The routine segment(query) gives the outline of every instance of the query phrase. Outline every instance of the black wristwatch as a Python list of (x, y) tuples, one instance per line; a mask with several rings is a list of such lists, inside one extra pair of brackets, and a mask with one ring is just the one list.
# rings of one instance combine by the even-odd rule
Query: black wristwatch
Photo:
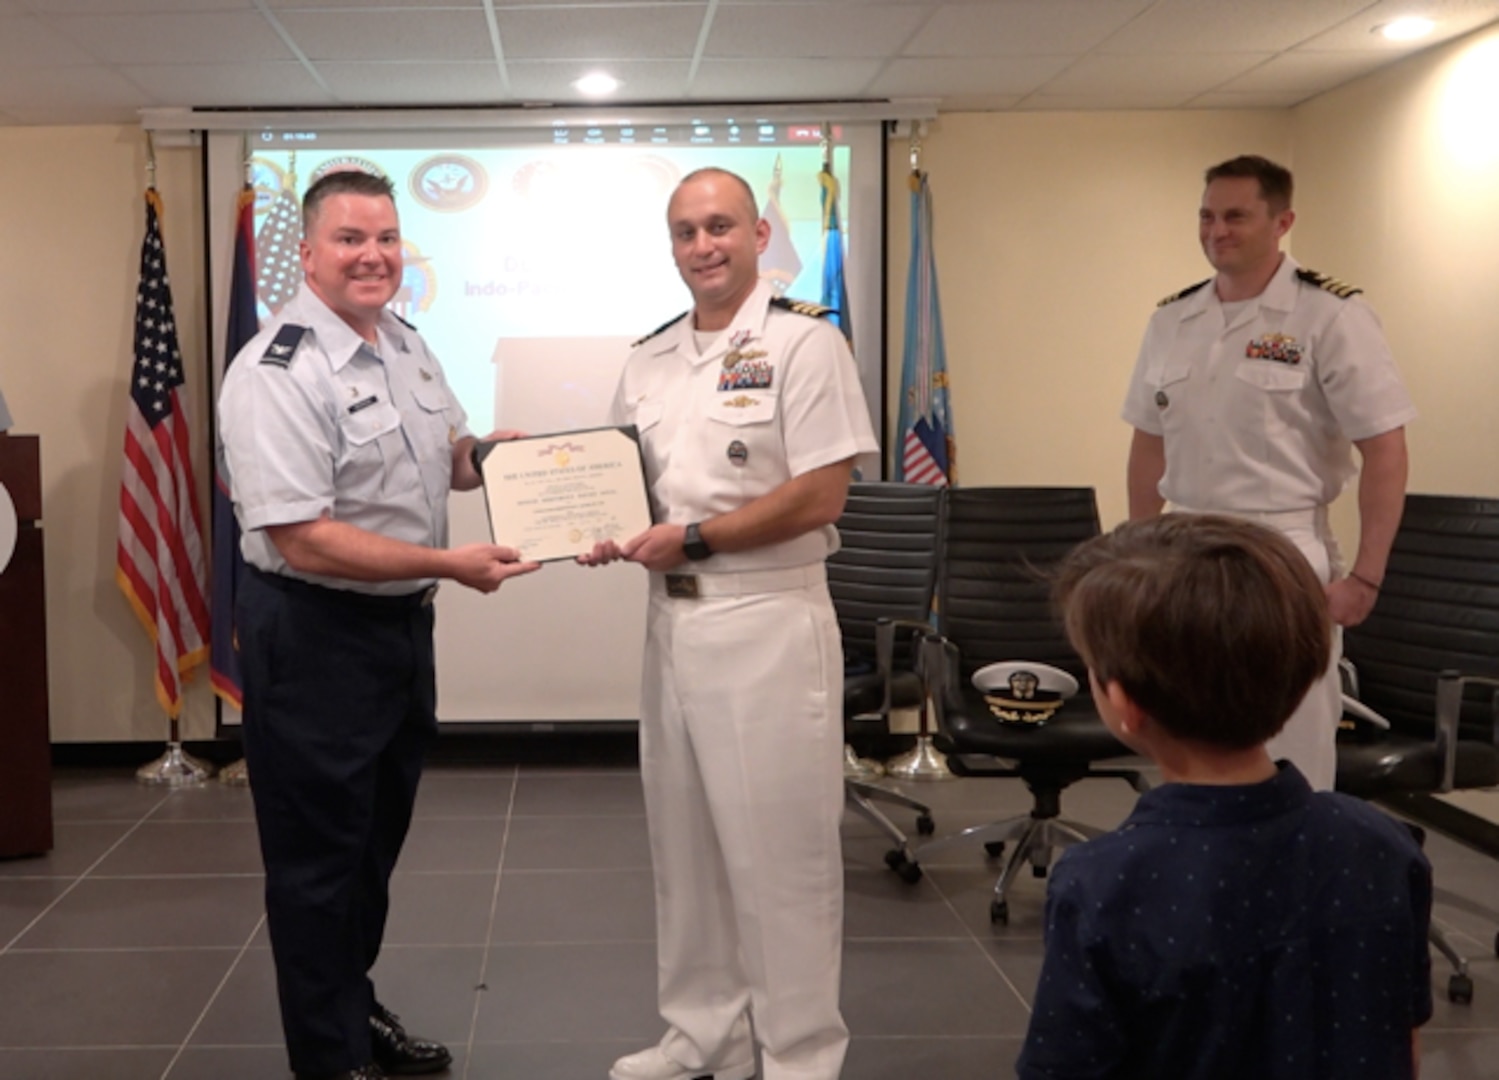
[(692, 523), (686, 526), (683, 544), (683, 551), (687, 559), (694, 561), (706, 559), (712, 555), (712, 550), (700, 534), (700, 523)]
[(468, 457), (471, 465), (476, 474), (482, 477), (483, 473), (480, 454), (480, 448), (482, 444), (476, 439), (470, 449)]

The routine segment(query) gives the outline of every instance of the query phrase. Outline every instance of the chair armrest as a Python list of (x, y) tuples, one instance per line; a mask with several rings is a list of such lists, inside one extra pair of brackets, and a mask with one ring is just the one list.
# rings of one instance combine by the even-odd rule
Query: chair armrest
[[(883, 701), (881, 713), (888, 717), (892, 707), (894, 647), (897, 630), (908, 630), (915, 639), (931, 632), (931, 625), (924, 621), (904, 619), (881, 616), (876, 621), (876, 656), (877, 666), (883, 682)], [(919, 644), (916, 651), (919, 659)]]
[(1342, 705), (1343, 711), (1382, 730), (1390, 730), (1391, 726), (1390, 722), (1380, 714), (1348, 693), (1343, 693), (1342, 698)]
[[(1485, 686), (1499, 690), (1499, 679), (1483, 676), (1465, 675), (1455, 670), (1444, 670), (1438, 674), (1436, 697), (1436, 724), (1435, 741), (1442, 767), (1439, 792), (1452, 791), (1455, 784), (1456, 759), (1463, 692), (1468, 684)], [(1496, 714), (1496, 726), (1490, 737), (1499, 746), (1499, 714)]]
[(1356, 665), (1345, 656), (1338, 659), (1338, 665), (1341, 688), (1343, 693), (1345, 705), (1350, 698), (1357, 700), (1360, 696), (1358, 674)]

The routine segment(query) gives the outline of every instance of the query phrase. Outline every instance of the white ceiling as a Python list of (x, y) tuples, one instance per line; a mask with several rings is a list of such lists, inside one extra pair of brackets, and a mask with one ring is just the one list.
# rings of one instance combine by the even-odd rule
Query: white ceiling
[[(942, 110), (1224, 108), (1290, 106), (1418, 51), (1499, 19), (1498, 0), (711, 0), (0, 0), (0, 125), (135, 122), (142, 107), (343, 108), (352, 106), (570, 104), (584, 100), (570, 82), (589, 69), (606, 69), (625, 83), (614, 104), (939, 98)], [(1436, 34), (1416, 44), (1391, 44), (1371, 29), (1407, 12), (1436, 19)]]

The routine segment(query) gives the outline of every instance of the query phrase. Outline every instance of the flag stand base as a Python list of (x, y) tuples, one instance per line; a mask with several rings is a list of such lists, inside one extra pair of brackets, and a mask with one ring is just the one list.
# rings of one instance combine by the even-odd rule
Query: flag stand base
[(851, 745), (844, 743), (843, 772), (844, 778), (861, 781), (869, 781), (882, 777), (885, 773), (885, 767), (880, 763), (872, 759), (861, 758)]
[(886, 775), (894, 779), (920, 781), (942, 781), (956, 779), (955, 774), (951, 771), (943, 754), (935, 748), (929, 735), (920, 735), (913, 749), (886, 764)]
[(234, 787), (248, 787), (250, 782), (247, 762), (242, 758), (222, 768), (218, 774), (218, 780), (222, 785)]
[(212, 775), (212, 766), (193, 757), (184, 752), (179, 742), (168, 742), (165, 754), (136, 770), (136, 780), (142, 784), (177, 788), (200, 785)]

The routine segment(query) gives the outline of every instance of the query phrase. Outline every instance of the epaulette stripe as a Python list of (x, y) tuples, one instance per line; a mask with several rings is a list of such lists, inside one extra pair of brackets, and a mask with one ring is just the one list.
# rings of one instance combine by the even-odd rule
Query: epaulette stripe
[(1164, 307), (1168, 305), (1193, 294), (1209, 284), (1214, 279), (1208, 278), (1185, 288), (1164, 298), (1157, 303), (1157, 307)]
[(770, 301), (771, 306), (805, 316), (821, 318), (833, 314), (833, 309), (820, 304), (781, 297), (775, 297)]
[(281, 326), (263, 354), (260, 363), (273, 365), (284, 369), (289, 367), (302, 339), (308, 331), (308, 327), (288, 323)]
[(637, 348), (685, 318), (688, 312), (683, 312), (662, 324), (646, 335), (631, 343), (631, 348)]
[(1317, 271), (1303, 268), (1297, 270), (1296, 275), (1301, 281), (1328, 292), (1342, 299), (1346, 299), (1362, 293), (1362, 289), (1330, 276)]

